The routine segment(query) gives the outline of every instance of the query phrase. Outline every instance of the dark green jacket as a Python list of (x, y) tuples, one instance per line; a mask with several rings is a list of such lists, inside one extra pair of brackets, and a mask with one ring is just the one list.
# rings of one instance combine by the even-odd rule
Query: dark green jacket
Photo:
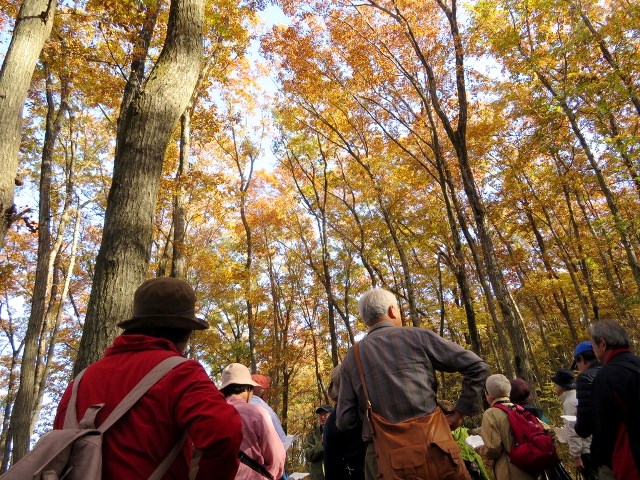
[(325, 479), (323, 471), (323, 458), (324, 452), (322, 438), (322, 427), (317, 424), (307, 435), (305, 439), (304, 446), (305, 457), (310, 466), (310, 480), (323, 480)]

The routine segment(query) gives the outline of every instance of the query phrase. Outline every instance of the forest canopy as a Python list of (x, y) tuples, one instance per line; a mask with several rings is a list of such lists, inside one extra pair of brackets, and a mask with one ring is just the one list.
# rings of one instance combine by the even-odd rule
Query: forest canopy
[[(328, 402), (329, 371), (367, 330), (357, 314), (357, 298), (373, 286), (385, 287), (399, 298), (403, 325), (427, 328), (481, 355), (494, 372), (529, 380), (546, 403), (552, 371), (570, 366), (574, 345), (585, 339), (589, 323), (605, 318), (618, 320), (636, 339), (640, 306), (640, 138), (640, 3), (631, 1), (457, 0), (281, 0), (274, 3), (238, 0), (48, 1), (39, 6), (42, 42), (23, 74), (24, 94), (15, 91), (16, 104), (0, 103), (1, 124), (13, 125), (0, 140), (0, 199), (4, 220), (0, 243), (0, 395), (3, 419), (0, 443), (3, 470), (14, 448), (51, 425), (51, 413), (73, 373), (99, 358), (118, 331), (114, 324), (130, 313), (133, 291), (146, 278), (169, 275), (186, 279), (197, 290), (199, 314), (213, 327), (194, 336), (189, 354), (205, 364), (215, 382), (226, 365), (237, 361), (271, 377), (276, 393), (271, 400), (287, 432), (302, 434), (312, 425), (315, 406)], [(0, 0), (0, 26), (5, 53), (0, 81), (3, 90), (21, 25), (20, 8), (36, 0)], [(440, 395), (453, 400), (459, 387), (456, 377), (442, 377)], [(19, 404), (29, 408), (21, 414), (12, 408)]]

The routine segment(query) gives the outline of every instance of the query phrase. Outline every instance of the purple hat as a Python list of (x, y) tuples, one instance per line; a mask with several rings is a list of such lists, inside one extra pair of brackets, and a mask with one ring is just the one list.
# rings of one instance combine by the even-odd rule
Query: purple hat
[(528, 383), (524, 380), (520, 378), (517, 378), (510, 381), (511, 387), (510, 399), (513, 403), (520, 404), (525, 403), (529, 400), (530, 394), (530, 388)]

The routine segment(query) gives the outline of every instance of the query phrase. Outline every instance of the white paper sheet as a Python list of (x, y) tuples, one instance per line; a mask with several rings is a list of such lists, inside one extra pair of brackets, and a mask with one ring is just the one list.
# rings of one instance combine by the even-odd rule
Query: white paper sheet
[(285, 451), (286, 450), (288, 450), (291, 445), (296, 437), (296, 435), (286, 435), (284, 442)]
[(473, 448), (476, 449), (476, 448), (484, 445), (484, 441), (480, 435), (469, 435), (465, 440), (466, 443)]

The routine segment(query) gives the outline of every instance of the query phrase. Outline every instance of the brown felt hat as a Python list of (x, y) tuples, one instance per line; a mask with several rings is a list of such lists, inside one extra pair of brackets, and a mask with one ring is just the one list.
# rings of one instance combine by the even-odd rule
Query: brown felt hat
[(129, 319), (121, 322), (117, 325), (124, 330), (138, 328), (174, 328), (196, 330), (203, 330), (209, 327), (208, 323), (204, 320), (196, 317), (195, 312), (196, 295), (191, 286), (183, 280), (171, 277), (160, 277), (145, 281), (136, 291), (134, 297), (133, 316)]

